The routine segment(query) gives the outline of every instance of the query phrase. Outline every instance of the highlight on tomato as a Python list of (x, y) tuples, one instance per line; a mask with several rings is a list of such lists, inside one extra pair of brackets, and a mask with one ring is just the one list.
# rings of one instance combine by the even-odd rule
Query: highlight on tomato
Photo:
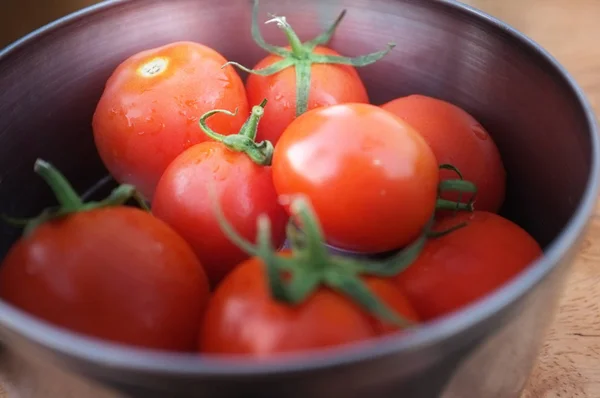
[[(479, 122), (472, 116), (462, 109), (446, 101), (422, 95), (411, 95), (395, 99), (381, 106), (384, 109), (403, 119), (420, 133), (432, 149), (439, 163), (451, 163), (460, 170), (465, 179), (474, 183), (478, 189), (476, 206), (478, 210), (498, 213), (505, 199), (506, 172), (498, 149), (493, 139)], [(440, 176), (441, 180), (453, 178), (453, 172), (441, 169)], [(443, 197), (450, 200), (459, 200), (458, 195), (454, 193), (447, 193)]]
[(122, 205), (133, 196), (139, 198), (132, 186), (122, 185), (103, 201), (84, 203), (61, 173), (48, 163), (38, 159), (34, 169), (48, 184), (56, 195), (60, 206), (47, 209), (37, 217), (24, 221), (25, 229), (23, 237), (14, 244), (0, 266), (0, 298), (33, 315), (60, 327), (91, 336), (125, 344), (154, 349), (178, 351), (193, 351), (196, 347), (197, 335), (202, 315), (209, 297), (209, 286), (202, 266), (189, 246), (176, 232), (144, 210)]
[[(256, 220), (261, 213), (268, 217), (272, 226), (272, 244), (276, 247), (282, 246), (285, 239), (285, 228), (288, 218), (286, 212), (279, 203), (273, 184), (271, 165), (273, 146), (269, 141), (255, 142), (258, 126), (267, 102), (263, 101), (260, 105), (253, 107), (251, 115), (238, 134), (225, 136), (214, 131), (207, 124), (216, 115), (236, 116), (225, 110), (213, 110), (200, 117), (200, 125), (210, 140), (194, 146), (182, 153), (169, 165), (158, 184), (152, 204), (153, 214), (167, 223), (190, 244), (206, 269), (210, 282), (214, 287), (234, 266), (249, 256), (231, 242), (221, 230), (214, 209), (214, 198), (223, 205), (226, 216), (243, 237), (250, 239), (256, 236)], [(209, 190), (214, 190), (214, 197), (209, 194)]]
[[(343, 250), (365, 253), (379, 253), (401, 248), (416, 238), (437, 206), (439, 174), (437, 161), (432, 151), (420, 134), (407, 123), (377, 106), (366, 104), (341, 104), (312, 110), (295, 119), (283, 133), (275, 149), (273, 157), (273, 179), (276, 190), (283, 200), (302, 194), (309, 198), (323, 228), (327, 243)], [(445, 200), (440, 206), (449, 205)]]
[(208, 139), (197, 127), (199, 118), (205, 113), (216, 108), (239, 112), (233, 117), (217, 115), (210, 120), (210, 127), (224, 134), (234, 134), (241, 128), (249, 109), (243, 82), (233, 67), (222, 67), (228, 61), (219, 53), (213, 49), (198, 43), (184, 41), (173, 43), (144, 51), (134, 55), (119, 65), (108, 80), (93, 117), (93, 131), (97, 150), (106, 168), (117, 181), (134, 185), (150, 201), (158, 180), (171, 161), (186, 149)]
[(214, 354), (242, 354), (254, 357), (271, 357), (281, 353), (302, 352), (372, 339), (385, 334), (402, 331), (420, 324), (420, 319), (403, 293), (389, 278), (413, 262), (426, 242), (428, 228), (423, 228), (421, 235), (402, 251), (387, 260), (378, 262), (355, 259), (329, 254), (324, 246), (322, 230), (309, 201), (302, 197), (296, 197), (290, 207), (296, 226), (289, 224), (287, 235), (291, 249), (276, 254), (271, 244), (269, 217), (259, 217), (257, 245), (250, 243), (239, 235), (222, 214), (218, 212), (223, 230), (238, 245), (253, 256), (236, 267), (217, 287), (208, 305), (199, 339), (200, 352)]
[(279, 47), (266, 43), (261, 34), (258, 24), (258, 0), (254, 1), (251, 33), (255, 43), (270, 54), (259, 62), (251, 69), (234, 62), (228, 62), (251, 74), (245, 83), (249, 102), (255, 104), (266, 98), (269, 102), (269, 107), (265, 112), (264, 121), (259, 128), (258, 140), (269, 140), (275, 145), (287, 125), (298, 116), (309, 110), (318, 107), (350, 102), (369, 103), (369, 98), (366, 89), (355, 68), (372, 64), (384, 57), (395, 45), (390, 43), (385, 50), (353, 58), (343, 56), (327, 46), (344, 16), (344, 10), (324, 34), (303, 43), (284, 17), (274, 17), (265, 23), (275, 23), (286, 35), (289, 45), (285, 47)]
[(461, 308), (491, 293), (512, 279), (543, 254), (539, 244), (523, 229), (514, 223), (496, 214), (482, 211), (461, 212), (453, 217), (442, 219), (433, 226), (432, 231), (446, 230), (458, 224), (464, 226), (449, 234), (443, 234), (439, 238), (429, 239), (417, 260), (395, 277), (397, 286), (404, 291), (422, 319), (426, 321), (445, 315)]

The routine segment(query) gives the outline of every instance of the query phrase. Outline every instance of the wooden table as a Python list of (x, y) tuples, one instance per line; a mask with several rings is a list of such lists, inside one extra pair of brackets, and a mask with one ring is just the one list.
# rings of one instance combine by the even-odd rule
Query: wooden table
[[(600, 208), (599, 204), (588, 238), (572, 270), (557, 317), (549, 332), (543, 350), (522, 398), (600, 398)], [(600, 9), (600, 0), (462, 0), (466, 3), (483, 10), (507, 22), (535, 40), (552, 53), (573, 75), (585, 91), (596, 110), (600, 110)], [(50, 5), (42, 0), (27, 0), (18, 4), (13, 0), (2, 0), (0, 15), (11, 15), (10, 21), (21, 21), (19, 14), (31, 21), (33, 28), (52, 19), (46, 14), (29, 12), (27, 5)], [(46, 11), (63, 13), (96, 2), (93, 0), (54, 0), (52, 5), (56, 8)], [(0, 398), (9, 398), (3, 391), (0, 385)], [(18, 37), (12, 32), (0, 32), (13, 35), (10, 40)], [(23, 25), (13, 24), (15, 28), (23, 30)]]

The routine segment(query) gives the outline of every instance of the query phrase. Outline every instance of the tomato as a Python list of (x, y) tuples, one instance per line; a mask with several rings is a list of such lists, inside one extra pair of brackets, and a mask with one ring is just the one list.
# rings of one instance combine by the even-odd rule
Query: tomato
[(135, 185), (150, 201), (160, 177), (171, 161), (184, 150), (207, 139), (198, 127), (198, 119), (204, 113), (216, 108), (223, 108), (232, 111), (238, 108), (238, 117), (218, 115), (211, 119), (210, 125), (224, 134), (236, 133), (242, 125), (249, 108), (243, 83), (236, 71), (231, 67), (221, 68), (228, 61), (215, 50), (200, 44), (191, 42), (176, 42), (164, 46), (140, 52), (119, 65), (108, 81), (93, 117), (93, 129), (96, 146), (103, 162), (111, 174), (120, 182)]
[[(295, 68), (289, 68), (270, 76), (249, 75), (246, 84), (248, 100), (251, 104), (260, 102), (263, 98), (267, 98), (270, 106), (266, 109), (263, 123), (259, 126), (258, 139), (269, 140), (275, 144), (285, 129), (296, 117), (296, 73)], [(307, 110), (319, 107), (344, 103), (368, 103), (369, 100), (366, 89), (355, 68), (347, 65), (327, 64), (312, 64), (311, 71), (310, 91), (308, 99)], [(255, 70), (264, 68), (284, 59), (276, 55), (269, 55), (258, 63), (254, 68)], [(337, 52), (328, 48), (320, 46), (314, 49), (315, 54), (333, 55), (340, 56)]]
[(153, 214), (167, 223), (189, 242), (202, 262), (213, 285), (223, 278), (233, 267), (249, 256), (232, 243), (221, 230), (215, 211), (215, 204), (208, 191), (210, 184), (214, 184), (215, 197), (221, 207), (225, 216), (245, 238), (253, 240), (256, 236), (256, 219), (261, 214), (268, 214), (273, 226), (273, 244), (277, 247), (282, 245), (285, 239), (285, 228), (287, 221), (287, 214), (278, 202), (272, 180), (271, 168), (257, 165), (244, 153), (230, 151), (219, 142), (205, 142), (189, 149), (176, 158), (165, 172), (158, 185), (152, 207)]
[(370, 253), (383, 252), (402, 247), (416, 238), (435, 210), (439, 173), (435, 156), (423, 138), (409, 125), (388, 112), (370, 104), (342, 104), (313, 110), (302, 115), (289, 125), (281, 137), (273, 155), (273, 179), (276, 191), (283, 199), (299, 194), (306, 195), (310, 200), (322, 225), (328, 243), (340, 249)]
[(477, 300), (508, 282), (542, 254), (540, 246), (525, 230), (507, 219), (490, 212), (477, 211), (473, 213), (461, 213), (451, 218), (445, 218), (437, 223), (434, 230), (442, 231), (466, 221), (466, 226), (440, 238), (430, 240), (417, 260), (407, 269), (396, 277), (397, 284), (406, 294), (423, 320), (429, 320), (457, 310)]
[(252, 70), (236, 63), (233, 64), (250, 73), (246, 85), (248, 99), (251, 104), (256, 104), (266, 98), (271, 105), (266, 111), (264, 122), (259, 128), (258, 139), (271, 141), (275, 145), (286, 127), (298, 116), (309, 110), (324, 106), (346, 103), (369, 103), (369, 98), (366, 89), (356, 69), (375, 63), (386, 55), (395, 45), (390, 43), (385, 50), (353, 58), (343, 56), (327, 46), (344, 16), (345, 10), (325, 32), (312, 40), (302, 42), (285, 17), (275, 17), (265, 23), (276, 23), (288, 39), (289, 45), (285, 47), (274, 46), (266, 43), (262, 37), (258, 25), (258, 0), (254, 4), (251, 33), (255, 42), (270, 54), (256, 64)]
[[(209, 303), (200, 335), (200, 350), (205, 353), (224, 354), (247, 354), (256, 357), (269, 357), (280, 353), (297, 352), (341, 345), (370, 339), (385, 334), (398, 331), (398, 327), (383, 323), (369, 314), (349, 299), (327, 288), (321, 287), (305, 301), (295, 306), (277, 302), (272, 297), (267, 286), (263, 262), (254, 256), (241, 264), (225, 278), (213, 295)], [(391, 308), (413, 321), (417, 320), (416, 314), (402, 293), (389, 281), (373, 277), (365, 278), (367, 284), (375, 294)]]
[[(382, 105), (383, 109), (391, 112), (413, 126), (426, 140), (436, 156), (439, 163), (449, 163), (458, 168), (465, 179), (474, 183), (478, 187), (477, 199), (475, 205), (476, 209), (485, 211), (498, 212), (504, 200), (505, 194), (506, 175), (500, 154), (492, 138), (479, 122), (469, 114), (457, 106), (441, 100), (420, 95), (412, 95), (403, 98), (399, 98)], [(456, 178), (456, 173), (443, 169), (440, 173), (442, 179)], [(446, 193), (442, 196), (447, 199), (457, 200), (458, 196), (453, 193)]]
[(130, 207), (108, 207), (78, 213), (43, 223), (29, 235), (19, 240), (11, 249), (0, 267), (0, 298), (39, 318), (76, 332), (120, 343), (148, 348), (179, 351), (190, 351), (196, 348), (198, 331), (209, 294), (208, 283), (200, 263), (187, 243), (169, 227), (146, 212)]
[[(204, 125), (209, 118), (224, 111), (218, 110), (209, 112), (201, 118), (200, 124), (215, 141), (208, 141), (189, 148), (175, 159), (166, 170), (158, 184), (152, 206), (153, 214), (166, 222), (190, 243), (207, 271), (211, 284), (215, 285), (237, 264), (249, 256), (237, 247), (222, 231), (216, 211), (218, 205), (222, 208), (225, 217), (244, 238), (252, 240), (256, 237), (257, 217), (262, 214), (269, 216), (272, 227), (272, 242), (275, 247), (283, 246), (285, 238), (285, 230), (288, 216), (280, 204), (274, 188), (270, 163), (273, 147), (265, 143), (255, 143), (256, 128), (264, 112), (265, 101), (258, 106), (253, 107), (251, 116), (237, 135), (222, 136)], [(211, 188), (216, 195), (209, 195)]]

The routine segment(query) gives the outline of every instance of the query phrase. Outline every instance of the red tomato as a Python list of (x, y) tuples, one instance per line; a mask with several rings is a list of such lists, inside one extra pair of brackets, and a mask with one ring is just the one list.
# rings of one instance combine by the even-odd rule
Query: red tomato
[(221, 142), (205, 142), (189, 149), (176, 158), (164, 173), (157, 187), (152, 207), (154, 215), (166, 222), (190, 243), (204, 266), (213, 285), (220, 281), (236, 264), (249, 257), (223, 233), (216, 215), (214, 199), (208, 193), (212, 183), (216, 193), (215, 198), (223, 210), (224, 216), (240, 235), (251, 241), (255, 241), (258, 216), (262, 214), (269, 216), (272, 226), (273, 246), (280, 247), (285, 239), (285, 228), (287, 221), (287, 214), (278, 202), (272, 180), (271, 168), (257, 165), (245, 153), (228, 150)]
[(147, 348), (181, 351), (195, 350), (197, 342), (197, 334), (209, 294), (208, 283), (201, 265), (187, 243), (165, 224), (144, 211), (129, 207), (110, 207), (77, 213), (45, 223), (35, 229), (32, 234), (19, 240), (11, 249), (0, 267), (0, 298), (27, 312), (61, 327), (99, 338)]
[(396, 278), (399, 287), (405, 292), (421, 317), (426, 321), (457, 310), (490, 293), (512, 279), (543, 253), (536, 241), (524, 230), (510, 221), (493, 213), (477, 211), (473, 213), (460, 213), (452, 218), (446, 218), (438, 222), (434, 230), (443, 230), (466, 221), (468, 225), (440, 238), (430, 240), (417, 260)]
[[(296, 306), (279, 303), (273, 300), (266, 282), (263, 262), (255, 257), (244, 262), (225, 278), (215, 292), (209, 303), (200, 336), (200, 351), (207, 353), (230, 354), (249, 354), (256, 357), (269, 357), (279, 353), (296, 352), (340, 345), (369, 339), (398, 330), (398, 328), (382, 322), (362, 310), (359, 306), (348, 299), (326, 288), (320, 288), (305, 301)], [(393, 310), (410, 320), (417, 321), (417, 316), (402, 293), (390, 281), (369, 277), (366, 281), (370, 289)]]
[(328, 243), (341, 249), (359, 252), (383, 252), (405, 246), (420, 234), (424, 226), (433, 214), (436, 202), (438, 179), (438, 167), (434, 154), (420, 135), (406, 123), (388, 112), (370, 104), (345, 104), (312, 110), (302, 115), (288, 126), (275, 149), (272, 166), (276, 192), (284, 198), (303, 193), (309, 198), (322, 226)]
[[(470, 115), (459, 107), (444, 101), (429, 97), (418, 95), (413, 95), (406, 97), (400, 98), (384, 104), (382, 108), (393, 113), (414, 127), (425, 139), (432, 149), (440, 164), (449, 163), (458, 168), (466, 180), (473, 182), (478, 188), (477, 200), (475, 205), (476, 209), (485, 211), (498, 212), (504, 200), (506, 173), (497, 147), (485, 129)], [(442, 179), (453, 179), (458, 178), (454, 172), (443, 169), (440, 173)], [(442, 197), (452, 200), (458, 200), (458, 195), (454, 193), (446, 193)]]
[(216, 51), (200, 44), (189, 42), (178, 42), (136, 54), (121, 64), (114, 72), (108, 81), (93, 118), (94, 138), (100, 155), (108, 170), (118, 181), (136, 186), (150, 200), (158, 180), (170, 162), (184, 150), (208, 139), (198, 127), (198, 121), (201, 115), (216, 108), (238, 111), (237, 116), (215, 115), (208, 125), (224, 134), (236, 133), (244, 122), (249, 109), (243, 83), (233, 67), (220, 68), (228, 61)]
[[(269, 101), (269, 105), (265, 110), (265, 114), (258, 130), (257, 140), (269, 140), (275, 145), (285, 129), (296, 117), (296, 74), (294, 66), (270, 76), (249, 75), (246, 85), (249, 104), (258, 104), (265, 98)], [(344, 103), (368, 103), (369, 100), (366, 89), (355, 68), (347, 65), (329, 64), (312, 64), (311, 69), (311, 82), (308, 103), (308, 110), (319, 107)], [(269, 55), (258, 63), (253, 69), (262, 69), (283, 59), (276, 55)], [(313, 53), (339, 56), (340, 54), (326, 47), (316, 47)]]

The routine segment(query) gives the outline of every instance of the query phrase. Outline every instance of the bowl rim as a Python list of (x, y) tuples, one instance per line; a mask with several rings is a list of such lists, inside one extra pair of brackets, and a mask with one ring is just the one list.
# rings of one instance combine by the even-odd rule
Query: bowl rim
[[(471, 6), (452, 0), (437, 0), (438, 4), (448, 10), (479, 21), (506, 34), (544, 61), (563, 81), (571, 91), (585, 117), (591, 145), (591, 167), (585, 191), (579, 204), (563, 230), (548, 246), (543, 257), (534, 262), (516, 278), (489, 295), (458, 311), (421, 326), (414, 332), (389, 336), (378, 339), (377, 344), (358, 344), (315, 351), (307, 355), (283, 355), (268, 361), (261, 361), (238, 357), (224, 358), (187, 354), (169, 353), (131, 347), (86, 336), (56, 327), (44, 321), (39, 320), (0, 300), (0, 324), (8, 330), (44, 347), (74, 358), (121, 370), (142, 371), (150, 373), (197, 376), (254, 376), (268, 374), (274, 375), (336, 367), (408, 352), (415, 349), (433, 346), (460, 334), (491, 317), (523, 296), (546, 277), (560, 262), (562, 258), (583, 234), (594, 211), (599, 188), (600, 166), (600, 143), (595, 115), (583, 91), (562, 65), (536, 42), (506, 23)], [(82, 18), (133, 2), (133, 0), (107, 0), (84, 8), (43, 26), (10, 44), (0, 51), (0, 62), (38, 39)]]

